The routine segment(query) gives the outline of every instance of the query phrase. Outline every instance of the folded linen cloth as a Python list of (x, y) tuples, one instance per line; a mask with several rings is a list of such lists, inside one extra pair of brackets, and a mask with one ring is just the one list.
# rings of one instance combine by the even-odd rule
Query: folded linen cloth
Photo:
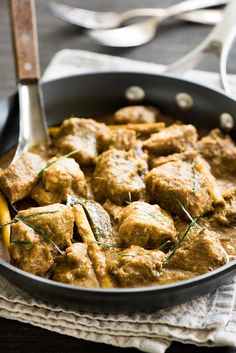
[[(92, 341), (110, 344), (121, 347), (135, 347), (142, 351), (152, 353), (164, 353), (173, 340), (185, 343), (212, 346), (216, 345), (229, 346), (236, 346), (236, 278), (218, 289), (215, 293), (208, 294), (190, 302), (178, 306), (149, 313), (121, 314), (100, 314), (68, 310), (58, 306), (35, 299), (27, 293), (9, 283), (6, 279), (0, 276), (0, 316), (5, 318), (14, 319), (60, 333)], [(164, 66), (83, 51), (65, 49), (57, 53), (52, 60), (44, 75), (43, 80), (48, 80), (64, 76), (86, 72), (102, 70), (122, 70), (142, 71), (156, 73), (162, 70)], [(186, 76), (191, 79), (200, 80), (218, 88), (218, 76), (214, 73), (190, 71)], [(236, 76), (231, 76), (230, 81), (236, 92)]]

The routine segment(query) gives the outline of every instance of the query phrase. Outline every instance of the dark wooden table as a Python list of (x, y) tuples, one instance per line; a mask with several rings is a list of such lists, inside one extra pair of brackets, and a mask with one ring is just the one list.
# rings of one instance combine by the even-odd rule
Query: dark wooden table
[[(53, 55), (59, 50), (64, 48), (81, 49), (152, 62), (168, 64), (185, 54), (200, 42), (211, 28), (193, 24), (189, 24), (171, 21), (159, 28), (157, 37), (150, 43), (142, 47), (129, 49), (115, 49), (102, 47), (92, 42), (86, 35), (85, 31), (66, 24), (52, 17), (47, 7), (49, 0), (37, 0), (37, 11), (41, 68), (43, 72)], [(123, 349), (84, 341), (50, 332), (30, 325), (4, 319), (0, 319), (0, 353), (20, 353), (55, 352), (59, 353), (76, 352), (86, 353), (95, 352), (119, 352), (136, 353), (137, 349)], [(11, 94), (15, 89), (14, 67), (11, 46), (10, 26), (9, 22), (7, 0), (0, 0), (0, 97), (5, 97)], [(176, 0), (127, 0), (63, 0), (64, 3), (90, 9), (101, 10), (122, 10), (140, 7), (165, 7), (177, 2)], [(196, 347), (192, 345), (184, 345), (177, 343), (173, 343), (167, 353), (172, 353), (236, 353), (236, 348), (229, 348), (225, 347), (215, 348)], [(199, 67), (205, 70), (216, 71), (218, 67), (216, 58), (210, 57)], [(234, 45), (228, 64), (228, 72), (236, 73), (235, 59), (236, 55), (236, 45)]]

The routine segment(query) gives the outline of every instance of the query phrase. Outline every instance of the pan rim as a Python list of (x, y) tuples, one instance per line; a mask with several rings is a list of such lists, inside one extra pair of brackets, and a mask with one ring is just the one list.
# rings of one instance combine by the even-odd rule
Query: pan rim
[[(235, 260), (212, 271), (189, 279), (161, 285), (148, 286), (125, 288), (90, 288), (63, 283), (55, 281), (32, 274), (22, 270), (12, 265), (1, 258), (0, 259), (0, 267), (4, 267), (11, 272), (15, 272), (20, 276), (37, 282), (38, 283), (56, 287), (62, 289), (91, 294), (103, 294), (114, 295), (141, 294), (156, 292), (160, 293), (161, 292), (171, 291), (193, 286), (194, 285), (200, 284), (221, 275), (226, 274), (236, 269), (236, 260)], [(118, 70), (100, 70), (56, 78), (49, 80), (41, 81), (42, 86), (53, 85), (59, 82), (89, 76), (97, 76), (128, 75), (135, 76), (140, 75), (164, 78), (167, 78), (172, 80), (190, 84), (205, 90), (206, 89), (216, 93), (236, 103), (236, 99), (225, 93), (222, 89), (209, 86), (205, 84), (204, 85), (200, 83), (190, 79), (183, 78), (171, 73), (155, 73), (142, 71)], [(17, 93), (13, 93), (9, 98), (15, 95)], [(3, 98), (4, 101), (7, 98)]]

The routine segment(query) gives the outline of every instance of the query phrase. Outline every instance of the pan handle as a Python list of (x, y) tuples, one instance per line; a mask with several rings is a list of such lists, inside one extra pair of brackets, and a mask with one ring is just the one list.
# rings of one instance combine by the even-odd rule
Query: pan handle
[(36, 18), (35, 11), (34, 0), (9, 0), (10, 6), (10, 13), (11, 17), (13, 42), (15, 53), (16, 68), (17, 80), (19, 82), (30, 81), (34, 81), (40, 79), (40, 69), (38, 57), (38, 45), (36, 27)]
[(215, 26), (208, 36), (194, 49), (189, 53), (183, 57), (179, 60), (170, 65), (166, 68), (165, 72), (169, 72), (181, 74), (190, 69), (196, 66), (203, 58), (207, 53), (211, 52), (215, 54), (219, 57), (219, 69), (221, 85), (225, 92), (230, 95), (231, 93), (227, 78), (227, 73), (226, 69), (228, 56), (234, 39), (236, 34), (236, 0), (231, 0), (224, 11), (224, 15), (222, 20), (219, 24)]

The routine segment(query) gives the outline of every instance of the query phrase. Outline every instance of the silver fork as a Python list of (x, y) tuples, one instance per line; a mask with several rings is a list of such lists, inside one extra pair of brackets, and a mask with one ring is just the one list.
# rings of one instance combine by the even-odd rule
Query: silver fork
[(162, 22), (168, 18), (179, 15), (186, 12), (217, 5), (221, 5), (229, 2), (225, 0), (187, 0), (172, 6), (165, 9), (155, 9), (155, 14), (152, 8), (152, 17), (147, 20), (137, 23), (120, 28), (103, 30), (94, 30), (88, 31), (88, 35), (95, 40), (101, 44), (106, 46), (117, 47), (132, 47), (141, 45), (148, 42), (153, 39), (156, 33), (157, 28)]
[[(105, 12), (93, 11), (74, 7), (54, 2), (51, 2), (49, 5), (53, 15), (56, 17), (74, 25), (88, 29), (92, 29), (96, 30), (101, 29), (110, 29), (118, 27), (124, 22), (130, 19), (138, 17), (154, 17), (157, 10), (157, 15), (159, 15), (159, 10), (155, 8), (140, 8), (126, 11), (121, 13), (117, 12)], [(177, 19), (211, 25), (219, 22), (221, 18), (221, 10), (215, 10), (196, 11), (192, 11), (189, 13), (183, 14), (176, 16)], [(227, 1), (222, 1), (222, 5), (228, 2)]]
[(44, 143), (48, 143), (49, 139), (41, 92), (39, 82), (40, 74), (38, 54), (38, 47), (36, 29), (36, 18), (33, 0), (26, 0), (22, 1), (16, 0), (10, 0), (10, 10), (13, 35), (13, 42), (14, 46), (18, 86), (19, 100), (19, 121), (20, 125), (19, 130), (19, 138), (17, 147), (13, 162), (24, 152), (34, 145), (44, 142)]

